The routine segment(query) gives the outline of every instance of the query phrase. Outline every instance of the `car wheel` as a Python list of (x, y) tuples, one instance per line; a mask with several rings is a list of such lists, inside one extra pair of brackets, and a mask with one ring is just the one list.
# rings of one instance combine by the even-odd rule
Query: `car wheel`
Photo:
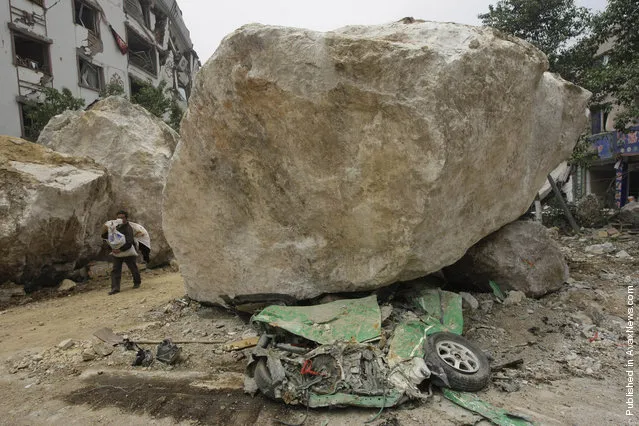
[[(447, 376), (450, 388), (454, 390), (474, 392), (482, 389), (488, 384), (490, 377), (490, 366), (486, 355), (477, 347), (466, 339), (453, 333), (441, 332), (429, 336), (425, 344), (425, 357), (426, 361), (442, 368)], [(445, 383), (438, 377), (432, 376), (431, 381), (438, 386), (446, 387)]]

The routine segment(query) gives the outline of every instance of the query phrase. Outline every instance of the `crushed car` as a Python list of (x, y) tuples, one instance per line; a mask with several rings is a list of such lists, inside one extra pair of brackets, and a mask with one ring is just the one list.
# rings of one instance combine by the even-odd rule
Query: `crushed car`
[(394, 294), (390, 304), (379, 307), (376, 295), (355, 299), (346, 299), (313, 306), (269, 306), (252, 317), (251, 322), (260, 334), (260, 338), (250, 357), (245, 380), (245, 391), (252, 393), (260, 392), (270, 398), (290, 404), (312, 407), (343, 406), (374, 407), (382, 408), (396, 406), (410, 399), (427, 399), (431, 394), (431, 384), (459, 391), (477, 391), (485, 387), (490, 379), (490, 367), (486, 355), (476, 346), (461, 336), (463, 325), (462, 300), (460, 294), (444, 291), (438, 288), (413, 288)]

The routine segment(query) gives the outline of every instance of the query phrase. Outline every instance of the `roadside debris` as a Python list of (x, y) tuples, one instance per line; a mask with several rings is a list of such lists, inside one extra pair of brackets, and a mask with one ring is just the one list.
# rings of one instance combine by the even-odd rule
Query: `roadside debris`
[(472, 394), (444, 388), (442, 391), (445, 397), (451, 401), (490, 420), (493, 423), (500, 426), (524, 426), (535, 425), (532, 421), (525, 416), (508, 412), (509, 411), (495, 407)]
[(170, 365), (175, 363), (179, 358), (181, 354), (182, 349), (172, 342), (171, 339), (165, 339), (157, 346), (156, 359), (160, 361)]
[(489, 281), (489, 284), (493, 292), (493, 293), (500, 302), (503, 302), (506, 297), (506, 296), (501, 289), (493, 280)]
[(268, 397), (290, 404), (299, 404), (311, 407), (340, 406), (345, 405), (382, 408), (396, 406), (410, 399), (426, 399), (432, 394), (429, 387), (425, 393), (419, 385), (428, 378), (432, 384), (470, 391), (481, 390), (489, 382), (490, 370), (487, 358), (482, 351), (460, 335), (463, 328), (462, 299), (458, 294), (435, 289), (421, 289), (404, 290), (393, 297), (393, 309), (386, 327), (382, 328), (381, 312), (375, 295), (359, 299), (347, 299), (314, 306), (270, 306), (253, 316), (251, 323), (262, 334), (248, 364), (245, 385), (246, 392), (254, 393), (258, 390)]
[(223, 348), (226, 351), (235, 351), (244, 349), (256, 346), (260, 337), (255, 336), (253, 337), (247, 338), (224, 345)]

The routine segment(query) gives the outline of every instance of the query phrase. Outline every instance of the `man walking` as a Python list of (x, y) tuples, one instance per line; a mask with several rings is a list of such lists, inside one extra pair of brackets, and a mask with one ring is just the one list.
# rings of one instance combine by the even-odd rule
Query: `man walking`
[[(111, 275), (111, 291), (107, 294), (112, 295), (120, 292), (121, 275), (122, 269), (122, 264), (126, 263), (133, 277), (133, 288), (139, 288), (141, 283), (141, 278), (136, 263), (137, 253), (125, 256), (119, 256), (134, 246), (134, 235), (132, 227), (128, 222), (128, 213), (122, 210), (117, 213), (117, 218), (123, 222), (117, 226), (116, 230), (125, 236), (125, 243), (118, 249), (112, 249), (113, 259), (113, 267)], [(102, 234), (103, 239), (108, 239), (108, 231)]]

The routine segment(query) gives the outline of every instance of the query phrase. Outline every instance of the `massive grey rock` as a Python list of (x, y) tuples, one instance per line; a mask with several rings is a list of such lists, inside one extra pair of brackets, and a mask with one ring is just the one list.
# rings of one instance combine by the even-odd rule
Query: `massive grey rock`
[(152, 246), (151, 265), (168, 263), (173, 254), (162, 229), (161, 209), (162, 195), (170, 159), (179, 139), (178, 134), (162, 121), (141, 107), (133, 104), (121, 97), (110, 97), (97, 103), (89, 111), (73, 112), (69, 111), (52, 119), (41, 133), (38, 142), (58, 151), (73, 155), (90, 157), (108, 169), (115, 202), (105, 213), (105, 218), (114, 218), (117, 211), (121, 209), (127, 210), (132, 221), (142, 224), (150, 233)]
[(76, 264), (98, 255), (103, 243), (98, 233), (106, 211), (112, 204), (106, 170), (89, 159), (69, 156), (56, 153), (42, 146), (14, 137), (0, 136), (0, 283), (9, 280), (30, 287), (58, 284), (65, 274), (73, 270)]
[(452, 283), (464, 286), (471, 286), (484, 291), (490, 291), (489, 280), (496, 282), (502, 290), (522, 291), (527, 297), (539, 297), (550, 292), (558, 290), (569, 277), (569, 269), (557, 243), (551, 239), (546, 228), (537, 222), (517, 221), (507, 225), (482, 240), (471, 248), (458, 262), (444, 269), (446, 278)]
[(365, 290), (426, 275), (456, 261), (477, 241), (525, 213), (548, 173), (569, 155), (587, 120), (585, 112), (589, 93), (547, 72), (547, 58), (530, 44), (489, 29), (446, 23), (422, 23), (348, 27), (327, 33), (259, 25), (244, 26), (227, 37), (198, 75), (167, 181), (163, 210), (164, 228), (181, 267), (189, 297), (219, 303), (220, 296), (255, 295), (275, 293), (307, 298), (326, 292)]
[(624, 223), (628, 223), (634, 226), (639, 226), (639, 202), (631, 202), (622, 207), (617, 217), (620, 221)]

